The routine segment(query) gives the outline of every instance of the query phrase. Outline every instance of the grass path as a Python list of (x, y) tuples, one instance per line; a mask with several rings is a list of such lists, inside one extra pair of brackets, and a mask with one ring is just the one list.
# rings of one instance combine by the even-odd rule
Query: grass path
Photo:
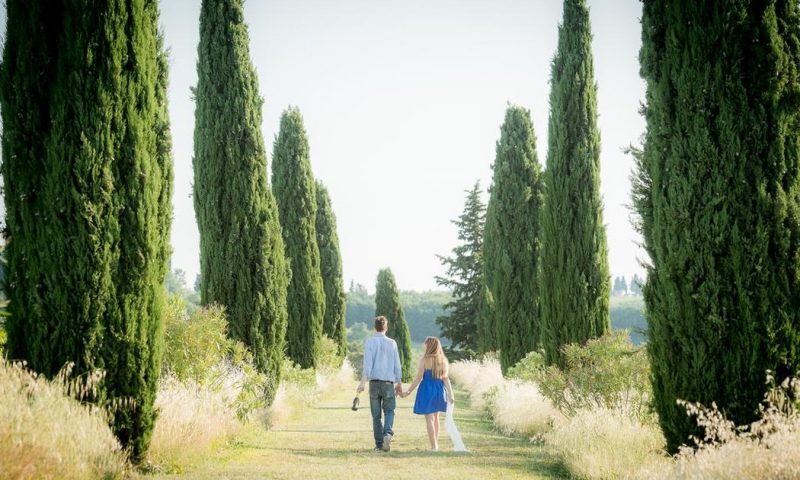
[(438, 480), (451, 479), (496, 479), (563, 478), (564, 474), (557, 461), (543, 449), (532, 444), (525, 439), (505, 437), (492, 431), (490, 423), (482, 418), (480, 412), (470, 409), (465, 394), (457, 395), (456, 422), (470, 453), (455, 453), (442, 423), (440, 453), (428, 452), (428, 442), (423, 419), (412, 414), (413, 398), (399, 399), (395, 424), (395, 436), (391, 453), (373, 452), (371, 425), (367, 396), (362, 393), (362, 407), (356, 413), (350, 409), (353, 393), (348, 390), (344, 392), (333, 392), (323, 396), (313, 409), (269, 431), (253, 428), (242, 435), (234, 446), (224, 449), (208, 459), (206, 463), (179, 475), (148, 476), (144, 479), (346, 479)]

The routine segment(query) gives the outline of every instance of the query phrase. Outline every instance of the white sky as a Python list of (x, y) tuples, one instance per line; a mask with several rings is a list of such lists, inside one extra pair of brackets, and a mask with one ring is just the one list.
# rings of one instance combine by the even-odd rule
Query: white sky
[[(378, 268), (391, 266), (401, 289), (435, 289), (434, 275), (443, 273), (435, 254), (448, 254), (457, 243), (455, 227), (450, 223), (462, 210), (465, 190), (479, 179), (484, 188), (489, 185), (496, 141), (508, 101), (531, 109), (541, 164), (546, 158), (550, 62), (555, 52), (562, 5), (559, 0), (250, 0), (245, 3), (245, 18), (250, 30), (251, 54), (265, 99), (263, 132), (270, 158), (281, 112), (289, 105), (298, 105), (306, 121), (314, 174), (328, 186), (337, 218), (346, 285), (353, 279), (373, 290)], [(612, 275), (642, 274), (637, 258), (645, 255), (637, 246), (639, 238), (630, 225), (629, 176), (633, 161), (621, 149), (640, 138), (645, 125), (638, 113), (645, 86), (638, 74), (641, 3), (636, 0), (590, 0), (602, 149), (602, 186)], [(190, 285), (199, 269), (199, 238), (191, 199), (194, 108), (189, 89), (195, 84), (200, 0), (160, 0), (162, 21), (171, 61), (169, 97), (175, 160), (173, 267), (185, 269)]]

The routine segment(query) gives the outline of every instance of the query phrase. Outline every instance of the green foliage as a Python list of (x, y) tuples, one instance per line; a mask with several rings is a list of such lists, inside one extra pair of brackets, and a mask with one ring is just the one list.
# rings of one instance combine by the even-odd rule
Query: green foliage
[(199, 290), (195, 290), (189, 289), (186, 283), (186, 273), (181, 269), (177, 269), (173, 270), (168, 270), (165, 282), (165, 286), (167, 294), (170, 295), (176, 294), (182, 296), (187, 303), (187, 308), (195, 308), (200, 305), (201, 301), (200, 302)]
[(286, 296), (288, 275), (275, 200), (267, 182), (266, 155), (261, 131), (262, 105), (255, 71), (249, 57), (249, 36), (243, 19), (242, 0), (203, 0), (201, 10), (198, 55), (198, 83), (194, 92), (196, 102), (194, 142), (194, 204), (200, 235), (201, 297), (204, 305), (219, 304), (224, 306), (228, 315), (231, 337), (244, 343), (252, 351), (258, 368), (274, 381), (266, 392), (269, 402), (279, 381), (284, 352), (287, 312)]
[(387, 336), (395, 340), (398, 347), (402, 370), (402, 382), (408, 382), (412, 380), (411, 351), (411, 341), (409, 328), (405, 321), (405, 318), (394, 276), (389, 268), (381, 269), (377, 278), (375, 302), (375, 316), (385, 316), (389, 323)]
[(358, 322), (347, 329), (348, 335), (348, 355), (347, 359), (354, 370), (357, 378), (361, 378), (363, 365), (364, 344), (366, 340), (372, 333), (366, 323)]
[(614, 277), (613, 287), (611, 292), (613, 296), (619, 295), (625, 295), (628, 291), (628, 286), (626, 280), (624, 276)]
[(320, 253), (320, 267), (325, 297), (325, 311), (323, 323), (323, 334), (337, 345), (338, 356), (341, 364), (347, 354), (347, 335), (345, 319), (346, 303), (342, 265), (335, 217), (327, 190), (321, 182), (316, 181), (316, 193), (317, 207), (316, 228), (317, 242)]
[(536, 383), (543, 395), (553, 402), (554, 406), (567, 416), (573, 416), (581, 410), (591, 410), (600, 407), (615, 410), (642, 421), (653, 420), (650, 407), (651, 393), (649, 363), (644, 349), (635, 347), (631, 342), (626, 331), (616, 331), (605, 336), (587, 341), (585, 345), (571, 344), (564, 346), (562, 353), (565, 360), (564, 370), (554, 365), (546, 366), (544, 355), (540, 352), (532, 352), (507, 372), (509, 377)]
[(485, 207), (480, 198), (480, 186), (477, 181), (473, 188), (467, 192), (467, 197), (462, 215), (453, 222), (458, 228), (458, 238), (463, 243), (454, 248), (452, 257), (438, 257), (442, 264), (447, 267), (446, 277), (436, 276), (437, 285), (450, 289), (453, 293), (453, 300), (445, 305), (448, 314), (437, 318), (436, 321), (442, 329), (442, 334), (452, 341), (452, 349), (466, 356), (471, 356), (478, 350), (478, 325), (484, 291), (482, 250), (485, 216)]
[[(539, 255), (539, 219), (543, 198), (542, 176), (535, 145), (535, 134), (528, 109), (509, 105), (501, 131), (501, 137), (497, 143), (486, 232), (484, 255), (486, 278), (491, 282), (487, 284), (494, 301), (494, 321), (500, 353), (501, 366), (504, 372), (539, 345), (539, 288), (536, 281)], [(482, 350), (489, 350), (486, 344)]]
[(156, 415), (153, 405), (161, 360), (163, 328), (164, 282), (168, 262), (171, 219), (172, 166), (167, 101), (167, 63), (158, 31), (158, 7), (156, 2), (101, 2), (89, 8), (82, 2), (32, 2), (12, 0), (6, 3), (8, 21), (0, 77), (0, 104), (2, 108), (2, 172), (5, 196), (8, 265), (6, 286), (12, 314), (7, 320), (9, 358), (27, 360), (29, 367), (52, 378), (67, 362), (75, 362), (75, 375), (102, 369), (106, 373), (94, 399), (101, 403), (125, 403), (136, 408), (117, 408), (110, 420), (115, 434), (138, 462), (148, 447)]
[(309, 147), (302, 117), (298, 109), (291, 107), (282, 114), (279, 134), (275, 141), (272, 168), (272, 182), (278, 205), (286, 253), (290, 265), (291, 275), (287, 296), (289, 311), (287, 337), (288, 356), (303, 368), (316, 367), (322, 335), (326, 301), (320, 267), (320, 256), (316, 231), (317, 203), (314, 183), (309, 156)]
[(483, 270), (482, 275), (484, 286), (480, 302), (480, 310), (478, 320), (478, 351), (482, 353), (495, 352), (499, 350), (498, 332), (496, 318), (493, 289), (496, 283), (496, 273), (501, 255), (496, 249), (499, 236), (497, 221), (497, 200), (490, 195), (486, 209), (484, 227), (484, 237), (482, 247)]
[(610, 327), (609, 309), (610, 279), (607, 257), (607, 241), (602, 212), (602, 199), (600, 193), (600, 137), (597, 124), (596, 87), (594, 82), (590, 19), (585, 0), (564, 0), (563, 22), (560, 26), (557, 52), (552, 63), (545, 206), (543, 210), (541, 230), (541, 299), (542, 343), (547, 364), (565, 365), (561, 347), (570, 343), (580, 343), (607, 333)]
[(738, 425), (754, 422), (766, 387), (763, 380), (768, 369), (780, 380), (800, 370), (800, 127), (800, 7), (796, 0), (745, 3), (672, 1), (645, 2), (642, 20), (641, 72), (647, 84), (644, 114), (647, 124), (643, 152), (634, 152), (638, 163), (633, 198), (650, 262), (644, 287), (656, 409), (671, 453), (699, 430), (676, 400), (709, 405), (714, 401), (726, 417)]
[(644, 284), (644, 280), (643, 280), (635, 273), (631, 281), (629, 289), (631, 294), (639, 296), (642, 295), (642, 288)]
[[(444, 306), (453, 299), (449, 291), (400, 291), (400, 300), (404, 313), (406, 322), (411, 333), (411, 342), (423, 342), (426, 337), (431, 336), (439, 337), (442, 333), (435, 319), (445, 313)], [(346, 312), (346, 321), (348, 328), (363, 322), (367, 324), (369, 329), (372, 329), (374, 316), (375, 296), (360, 290), (357, 285), (352, 285), (347, 295)], [(441, 338), (443, 344), (448, 345), (448, 338)]]
[(613, 330), (628, 330), (632, 343), (637, 346), (645, 342), (647, 335), (647, 323), (645, 317), (644, 302), (642, 297), (623, 296), (621, 297), (612, 297), (610, 304), (610, 309), (611, 325)]
[(162, 368), (163, 374), (173, 376), (183, 383), (195, 383), (216, 390), (226, 388), (233, 389), (239, 393), (231, 399), (229, 407), (235, 411), (239, 419), (244, 421), (250, 418), (255, 411), (266, 406), (267, 392), (276, 388), (270, 384), (276, 381), (257, 369), (253, 355), (242, 342), (231, 339), (228, 333), (228, 325), (224, 308), (218, 305), (194, 309), (189, 315), (186, 302), (180, 295), (172, 294), (169, 299), (166, 311), (165, 334), (165, 353)]

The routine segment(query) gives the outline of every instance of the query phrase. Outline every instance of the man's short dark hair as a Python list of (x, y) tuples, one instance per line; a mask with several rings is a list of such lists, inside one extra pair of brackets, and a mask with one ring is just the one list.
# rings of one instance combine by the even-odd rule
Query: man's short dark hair
[(388, 320), (383, 316), (379, 316), (375, 318), (374, 322), (375, 330), (379, 332), (385, 332), (387, 328)]

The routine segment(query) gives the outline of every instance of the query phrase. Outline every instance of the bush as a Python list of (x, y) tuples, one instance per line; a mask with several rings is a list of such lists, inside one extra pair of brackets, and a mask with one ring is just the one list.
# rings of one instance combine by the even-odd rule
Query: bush
[[(214, 305), (193, 310), (191, 314), (187, 314), (185, 301), (179, 295), (172, 295), (169, 300), (166, 318), (164, 359), (162, 366), (162, 375), (190, 385), (194, 384), (215, 392), (226, 392), (230, 408), (235, 411), (240, 419), (245, 421), (257, 410), (266, 406), (266, 391), (269, 378), (255, 368), (253, 356), (243, 343), (228, 338), (227, 333), (228, 326), (223, 307)], [(236, 392), (236, 396), (232, 397), (229, 392)]]
[(127, 460), (117, 440), (110, 430), (106, 413), (102, 410), (92, 406), (84, 405), (67, 395), (68, 391), (84, 390), (103, 377), (91, 376), (89, 381), (67, 382), (69, 370), (64, 370), (54, 381), (49, 381), (25, 369), (22, 365), (0, 362), (0, 478), (54, 478), (73, 479), (96, 478), (122, 478), (127, 468)]
[(509, 377), (537, 383), (542, 394), (549, 399), (561, 412), (570, 417), (576, 415), (578, 411), (597, 409), (613, 410), (648, 423), (654, 420), (650, 403), (652, 397), (649, 377), (650, 373), (649, 365), (644, 348), (634, 346), (625, 330), (613, 332), (600, 338), (590, 340), (584, 345), (569, 344), (563, 347), (566, 368), (562, 370), (554, 366), (544, 367), (542, 353), (532, 352), (509, 371)]

